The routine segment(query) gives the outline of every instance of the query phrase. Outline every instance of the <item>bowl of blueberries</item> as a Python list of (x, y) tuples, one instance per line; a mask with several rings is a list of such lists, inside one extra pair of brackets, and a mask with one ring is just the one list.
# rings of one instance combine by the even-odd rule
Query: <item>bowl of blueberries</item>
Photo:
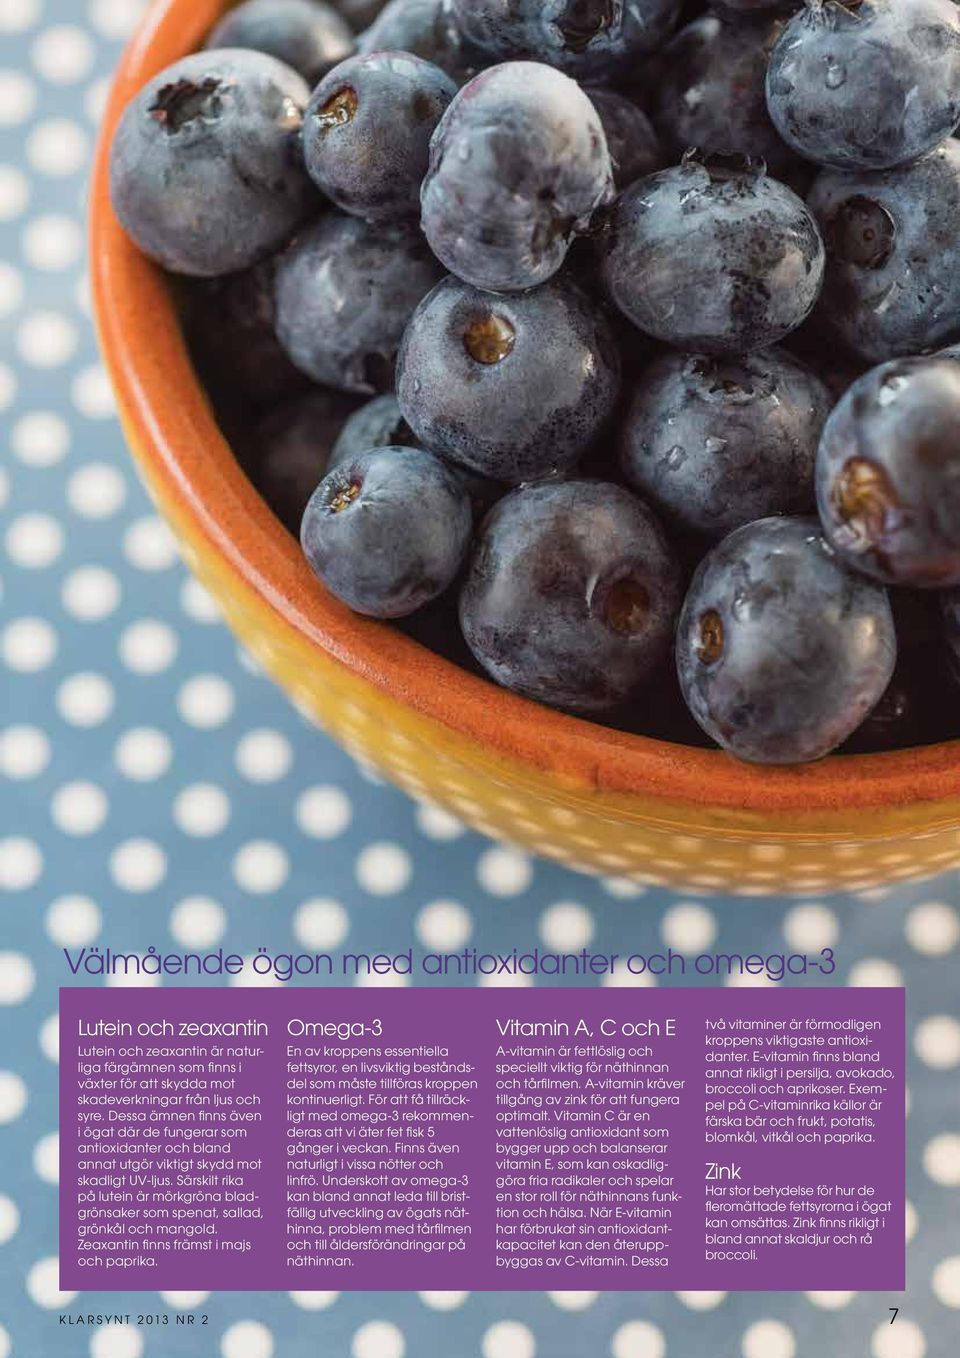
[(757, 894), (868, 888), (960, 864), (960, 139), (960, 9), (953, 0), (207, 0), (155, 0), (117, 73), (100, 143), (92, 206), (92, 261), (97, 324), (128, 438), (153, 496), (232, 626), (308, 717), (409, 792), (489, 834), (608, 878)]

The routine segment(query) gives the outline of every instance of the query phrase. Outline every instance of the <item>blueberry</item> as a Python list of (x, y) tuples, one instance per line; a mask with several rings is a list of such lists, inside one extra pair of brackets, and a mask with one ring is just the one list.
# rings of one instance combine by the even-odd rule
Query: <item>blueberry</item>
[(269, 55), (230, 49), (192, 54), (155, 76), (126, 108), (115, 135), (110, 156), (111, 195), (118, 218), (140, 249), (172, 272), (209, 278), (243, 270), (282, 246), (317, 203), (317, 194), (302, 166), (298, 139), (310, 89), (298, 74)]
[(612, 165), (615, 187), (620, 188), (655, 171), (665, 162), (656, 132), (644, 111), (624, 95), (606, 89), (588, 88), (586, 92), (599, 115), (605, 136)]
[(812, 518), (766, 518), (735, 530), (706, 557), (695, 574), (682, 609), (677, 634), (677, 668), (682, 692), (696, 720), (721, 746), (744, 760), (766, 764), (794, 764), (817, 760), (839, 746), (860, 725), (881, 698), (893, 674), (897, 648), (892, 613), (885, 589), (844, 568)]
[(385, 7), (387, 0), (334, 0), (336, 9), (346, 18), (355, 32), (361, 32), (369, 26), (378, 16)]
[(669, 352), (655, 361), (636, 383), (623, 429), (622, 458), (625, 479), (667, 517), (685, 529), (720, 537), (747, 522), (770, 515), (805, 513), (814, 509), (813, 475), (819, 437), (833, 401), (821, 381), (783, 351), (770, 351), (736, 360)]
[(708, 14), (687, 25), (672, 39), (658, 58), (654, 120), (664, 144), (677, 159), (692, 146), (706, 153), (734, 152), (763, 160), (773, 175), (789, 175), (797, 165), (797, 157), (785, 145), (768, 117), (764, 85), (769, 55), (783, 27), (783, 19), (768, 15), (753, 21)]
[(303, 139), (306, 168), (317, 185), (338, 207), (372, 221), (419, 216), (420, 186), (428, 168), (430, 140), (435, 128), (458, 88), (448, 75), (430, 63), (404, 52), (378, 52), (349, 58), (329, 73), (315, 89), (304, 120)]
[(359, 51), (367, 53), (381, 51), (406, 51), (438, 66), (460, 84), (472, 74), (468, 57), (464, 50), (461, 35), (452, 15), (451, 0), (391, 0), (358, 39)]
[(442, 272), (415, 228), (397, 224), (367, 224), (356, 218), (331, 212), (298, 237), (277, 262), (276, 319), (278, 337), (297, 367), (318, 382), (340, 390), (370, 394), (392, 387), (395, 356), (407, 321), (421, 298), (438, 280)]
[(276, 337), (274, 295), (275, 285), (273, 260), (267, 260), (244, 272), (210, 280), (193, 282), (183, 317), (192, 355), (215, 402), (255, 411), (271, 409), (307, 386), (307, 378), (295, 368)]
[(417, 439), (402, 416), (396, 397), (390, 392), (374, 398), (364, 404), (346, 419), (334, 444), (328, 466), (332, 469), (365, 452), (382, 447), (417, 447)]
[(864, 722), (845, 743), (840, 752), (844, 754), (866, 754), (920, 746), (956, 737), (958, 733), (957, 708), (953, 681), (948, 663), (939, 645), (929, 644), (906, 650), (900, 648), (895, 672), (881, 699)]
[(620, 365), (612, 333), (602, 313), (571, 282), (555, 281), (531, 293), (509, 298), (488, 295), (454, 278), (446, 278), (422, 301), (406, 330), (397, 363), (397, 395), (403, 415), (424, 446), (486, 476), (515, 483), (571, 468), (612, 414), (619, 391)]
[(953, 359), (900, 359), (872, 370), (854, 384), (827, 421), (818, 455), (816, 484), (818, 504), (825, 531), (833, 546), (856, 568), (880, 580), (915, 587), (944, 587), (960, 584), (960, 371)]
[(956, 233), (960, 214), (960, 142), (951, 139), (928, 156), (910, 166), (888, 171), (857, 174), (823, 171), (814, 181), (808, 200), (821, 226), (827, 249), (826, 283), (815, 317), (828, 339), (871, 364), (936, 348), (960, 334), (960, 242)]
[(331, 592), (355, 611), (381, 619), (404, 617), (439, 596), (451, 584), (463, 563), (470, 541), (472, 519), (468, 496), (456, 476), (437, 458), (418, 449), (386, 447), (369, 451), (344, 462), (328, 474), (312, 496), (302, 520), (301, 542), (310, 567)]
[(960, 17), (954, 0), (829, 0), (814, 0), (790, 20), (772, 54), (767, 77), (767, 97), (770, 114), (782, 137), (796, 152), (819, 164), (850, 170), (883, 169), (905, 164), (937, 146), (960, 124)]
[(335, 9), (319, 0), (245, 0), (238, 7), (229, 11), (213, 30), (206, 43), (207, 48), (237, 48), (252, 49), (269, 54), (296, 70), (313, 86), (325, 72), (351, 54), (355, 47), (352, 31), (344, 19)]
[(450, 104), (433, 137), (430, 168), (422, 188), (422, 225), (433, 251), (451, 272), (476, 286), (499, 292), (519, 291), (542, 284), (560, 268), (574, 235), (586, 229), (595, 210), (612, 195), (612, 170), (600, 118), (586, 94), (571, 79), (546, 66), (524, 61), (493, 67), (467, 84)]
[(331, 464), (331, 449), (344, 422), (356, 408), (356, 400), (341, 393), (316, 389), (278, 408), (255, 427), (248, 470), (254, 484), (277, 516), (292, 532), (297, 533), (308, 501)]
[(712, 156), (703, 161), (688, 155), (683, 164), (638, 181), (622, 193), (612, 209), (602, 245), (602, 274), (610, 298), (641, 331), (665, 342), (694, 351), (740, 354), (774, 345), (804, 320), (817, 300), (823, 278), (824, 250), (816, 224), (803, 202), (792, 191), (743, 158)]
[(944, 637), (955, 668), (960, 674), (960, 587), (944, 590), (939, 596), (942, 612)]
[(662, 529), (649, 509), (622, 487), (582, 480), (524, 486), (502, 499), (483, 523), (460, 601), (460, 621), (466, 641), (478, 661), (498, 683), (543, 703), (584, 713), (603, 712), (634, 696), (668, 652), (680, 596), (679, 567)]
[(550, 64), (579, 79), (610, 81), (638, 59), (660, 46), (676, 22), (682, 0), (545, 0), (453, 0), (454, 15), (469, 45), (491, 60), (526, 59)]

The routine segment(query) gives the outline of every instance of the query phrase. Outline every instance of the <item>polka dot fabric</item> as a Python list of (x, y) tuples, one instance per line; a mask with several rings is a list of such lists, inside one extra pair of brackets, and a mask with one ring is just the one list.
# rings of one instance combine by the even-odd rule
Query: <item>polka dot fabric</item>
[[(470, 834), (446, 812), (412, 802), (365, 773), (301, 717), (236, 648), (205, 591), (184, 572), (166, 526), (153, 514), (128, 461), (92, 337), (83, 264), (83, 186), (110, 70), (142, 10), (138, 0), (0, 0), (0, 508), (0, 690), (4, 694), (0, 738), (0, 1019), (15, 1038), (0, 1045), (0, 1357), (179, 1358), (413, 1358), (447, 1349), (465, 1358), (681, 1358), (704, 1347), (734, 1358), (818, 1358), (823, 1352), (889, 1358), (953, 1353), (960, 1309), (960, 1263), (954, 1226), (960, 1206), (959, 1014), (960, 884), (954, 874), (936, 883), (799, 904), (759, 899), (731, 902), (576, 876)], [(116, 1296), (61, 1294), (57, 1276), (57, 986), (65, 977), (58, 950), (98, 942), (124, 949), (225, 946), (251, 956), (261, 944), (284, 948), (444, 951), (466, 946), (697, 952), (838, 949), (838, 984), (907, 985), (909, 996), (909, 1291), (905, 1298), (868, 1294), (591, 1293), (209, 1294), (203, 1291), (124, 1295), (123, 1311), (209, 1315), (209, 1325), (145, 1331), (60, 1329), (56, 1314), (117, 1309)], [(887, 1304), (903, 1307), (897, 1325), (888, 1326)], [(650, 984), (617, 971), (613, 984)]]

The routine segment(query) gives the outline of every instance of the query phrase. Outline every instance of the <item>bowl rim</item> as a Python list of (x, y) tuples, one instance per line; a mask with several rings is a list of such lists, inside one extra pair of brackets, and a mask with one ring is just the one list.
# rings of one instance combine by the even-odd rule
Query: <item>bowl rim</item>
[(292, 630), (394, 700), (510, 762), (607, 794), (687, 805), (767, 819), (780, 814), (852, 812), (960, 798), (960, 741), (871, 755), (844, 755), (793, 768), (749, 766), (718, 750), (707, 750), (625, 733), (535, 704), (463, 669), (388, 625), (355, 615), (325, 592), (310, 572), (297, 543), (253, 490), (217, 425), (190, 362), (172, 297), (160, 270), (140, 254), (125, 235), (112, 210), (109, 193), (109, 147), (125, 103), (157, 72), (197, 46), (227, 6), (227, 0), (154, 0), (115, 73), (99, 137), (90, 198), (90, 262), (95, 321), (126, 429), (161, 498), (175, 503), (212, 554)]

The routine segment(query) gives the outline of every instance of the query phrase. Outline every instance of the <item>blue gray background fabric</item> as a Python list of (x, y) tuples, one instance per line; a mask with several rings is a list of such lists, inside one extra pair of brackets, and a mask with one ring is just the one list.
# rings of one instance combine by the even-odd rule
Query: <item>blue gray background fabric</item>
[[(84, 180), (111, 69), (140, 12), (139, 0), (0, 0), (0, 598), (0, 1329), (0, 1358), (169, 1358), (418, 1358), (441, 1350), (477, 1358), (681, 1358), (706, 1350), (720, 1358), (799, 1358), (842, 1353), (847, 1358), (947, 1358), (960, 1335), (960, 1001), (960, 889), (956, 873), (929, 883), (816, 902), (732, 901), (596, 881), (494, 846), (431, 807), (419, 807), (363, 771), (300, 716), (238, 649), (206, 594), (186, 573), (129, 464), (93, 339), (84, 273)], [(60, 949), (92, 942), (124, 949), (194, 947), (338, 949), (347, 942), (359, 950), (545, 947), (640, 952), (666, 942), (684, 951), (837, 948), (839, 985), (907, 985), (909, 1012), (909, 1289), (906, 1295), (657, 1293), (59, 1294), (56, 1269), (57, 987), (67, 978)], [(58, 1317), (98, 1311), (142, 1313), (162, 1319), (142, 1329), (61, 1327)], [(892, 1327), (887, 1307), (903, 1308)]]

